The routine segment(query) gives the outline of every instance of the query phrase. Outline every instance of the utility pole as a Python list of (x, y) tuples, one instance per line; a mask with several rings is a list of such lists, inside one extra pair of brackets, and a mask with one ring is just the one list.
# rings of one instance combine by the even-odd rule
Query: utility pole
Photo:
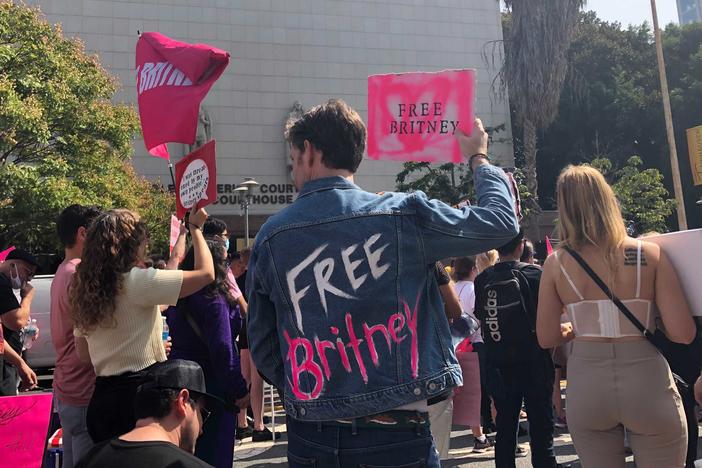
[(653, 19), (654, 37), (655, 41), (663, 104), (669, 150), (670, 154), (671, 170), (673, 180), (674, 192), (677, 205), (677, 213), (679, 228), (681, 230), (687, 230), (687, 223), (677, 153), (672, 117), (667, 79), (665, 69), (661, 35), (658, 23), (657, 10), (655, 0), (651, 0), (651, 6)]

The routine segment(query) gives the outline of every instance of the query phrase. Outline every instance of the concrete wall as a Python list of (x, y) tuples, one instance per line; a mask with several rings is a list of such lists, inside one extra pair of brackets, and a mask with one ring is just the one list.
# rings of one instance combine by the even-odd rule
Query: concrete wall
[[(88, 50), (98, 54), (103, 65), (120, 78), (123, 88), (116, 96), (116, 100), (136, 103), (134, 72), (134, 52), (138, 31), (157, 31), (182, 41), (208, 43), (231, 52), (233, 62), (214, 86), (204, 103), (212, 122), (212, 133), (218, 144), (218, 178), (226, 203), (211, 207), (211, 214), (239, 215), (239, 205), (231, 203), (226, 190), (249, 175), (267, 186), (263, 189), (289, 192), (288, 153), (282, 137), (283, 126), (293, 102), (298, 101), (307, 109), (331, 97), (343, 98), (366, 118), (367, 78), (369, 74), (468, 67), (478, 69), (477, 114), (489, 125), (507, 124), (506, 138), (511, 135), (508, 106), (490, 92), (497, 71), (488, 67), (481, 53), (492, 50), (491, 43), (502, 38), (498, 0), (156, 0), (35, 0), (28, 3), (39, 5), (50, 21), (62, 24), (65, 35), (80, 37)], [(402, 164), (365, 160), (360, 167), (357, 183), (370, 191), (392, 190)], [(134, 165), (140, 173), (170, 183), (165, 161), (147, 156), (142, 140), (135, 142)], [(491, 151), (507, 167), (514, 163), (511, 143), (495, 144)], [(258, 198), (250, 209), (252, 214), (268, 215), (281, 209), (281, 203), (265, 204)], [(171, 145), (172, 160), (176, 161), (188, 151), (183, 145)]]

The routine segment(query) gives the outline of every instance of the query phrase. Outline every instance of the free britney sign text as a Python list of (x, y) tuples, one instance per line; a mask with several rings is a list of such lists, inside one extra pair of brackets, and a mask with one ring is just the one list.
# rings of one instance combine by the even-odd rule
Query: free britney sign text
[(475, 70), (448, 70), (435, 73), (416, 72), (399, 74), (373, 75), (368, 78), (368, 154), (370, 158), (405, 161), (450, 162), (461, 162), (460, 148), (453, 134), (459, 129), (467, 134), (471, 133), (474, 111)]

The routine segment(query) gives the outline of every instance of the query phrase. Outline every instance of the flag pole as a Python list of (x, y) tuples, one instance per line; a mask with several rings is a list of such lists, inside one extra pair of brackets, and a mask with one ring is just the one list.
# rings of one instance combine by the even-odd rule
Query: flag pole
[(653, 18), (654, 37), (655, 41), (663, 104), (670, 158), (674, 190), (677, 206), (677, 214), (679, 230), (687, 230), (687, 222), (679, 168), (670, 101), (662, 45), (661, 35), (658, 22), (656, 3), (655, 0), (651, 0), (651, 6)]

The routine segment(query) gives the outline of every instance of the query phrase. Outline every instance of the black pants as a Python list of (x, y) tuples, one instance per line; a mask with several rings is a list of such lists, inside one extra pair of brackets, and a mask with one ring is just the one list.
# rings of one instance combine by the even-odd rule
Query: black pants
[(697, 458), (697, 448), (699, 432), (698, 423), (695, 414), (695, 402), (693, 385), (690, 385), (687, 390), (679, 388), (679, 392), (681, 396), (686, 417), (688, 430), (688, 445), (686, 461), (686, 468), (694, 468), (694, 462)]
[(88, 433), (95, 444), (117, 437), (134, 429), (136, 421), (134, 403), (137, 388), (143, 382), (144, 371), (134, 373), (130, 372), (116, 376), (96, 377), (95, 389), (90, 401), (86, 418)]
[[(18, 393), (18, 373), (15, 367), (7, 362), (2, 361), (0, 364), (0, 396), (16, 396)], [(6, 342), (5, 346), (8, 346)]]
[(490, 394), (489, 396), (487, 381), (488, 383), (487, 374), (487, 357), (484, 343), (473, 343), (474, 352), (478, 353), (480, 371), (481, 387), (481, 402), (480, 409), (481, 421), (482, 427), (493, 423)]
[(554, 425), (552, 403), (552, 395), (554, 380), (554, 367), (549, 355), (541, 356), (536, 362), (514, 367), (497, 369), (495, 374), (501, 385), (500, 391), (492, 394), (497, 411), (497, 435), (495, 453), (496, 468), (515, 468), (515, 454), (519, 424), (519, 416), (523, 400), (526, 406), (532, 456), (532, 467), (537, 468), (556, 468), (556, 460), (553, 445)]

